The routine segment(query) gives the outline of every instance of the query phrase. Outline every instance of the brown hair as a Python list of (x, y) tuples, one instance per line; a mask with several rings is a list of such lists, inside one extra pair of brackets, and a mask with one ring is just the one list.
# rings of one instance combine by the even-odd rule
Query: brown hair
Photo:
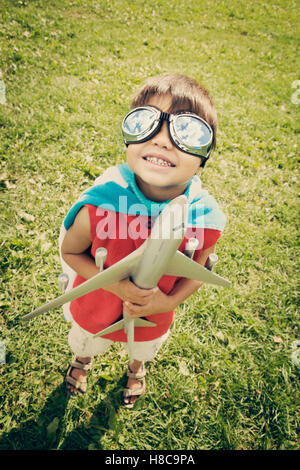
[(195, 79), (179, 74), (164, 74), (148, 78), (135, 95), (131, 104), (132, 108), (146, 105), (154, 95), (171, 95), (172, 103), (168, 112), (173, 113), (177, 111), (188, 111), (196, 114), (202, 118), (210, 125), (213, 130), (213, 137), (212, 150), (216, 145), (217, 121), (217, 113), (213, 102), (206, 89), (198, 83)]

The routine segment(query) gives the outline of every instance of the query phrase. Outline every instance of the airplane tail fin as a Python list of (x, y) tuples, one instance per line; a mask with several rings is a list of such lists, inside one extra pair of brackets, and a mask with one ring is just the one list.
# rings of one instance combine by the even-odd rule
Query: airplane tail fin
[[(94, 337), (101, 337), (101, 336), (109, 334), (122, 329), (126, 327), (126, 321), (123, 319), (119, 321), (110, 326), (94, 335)], [(151, 322), (142, 318), (136, 318), (132, 320), (134, 323), (134, 327), (152, 327), (156, 326), (156, 323)]]

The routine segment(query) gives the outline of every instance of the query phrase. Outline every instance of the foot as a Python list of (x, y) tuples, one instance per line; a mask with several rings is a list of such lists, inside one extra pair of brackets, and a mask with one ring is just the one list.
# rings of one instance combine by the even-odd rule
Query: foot
[(87, 383), (86, 379), (87, 371), (91, 369), (92, 362), (92, 358), (88, 357), (77, 357), (72, 360), (65, 379), (67, 394), (72, 395), (79, 393), (86, 393)]
[(132, 408), (136, 399), (140, 396), (145, 393), (145, 380), (144, 378), (146, 374), (144, 363), (139, 361), (134, 360), (128, 367), (127, 376), (128, 374), (128, 382), (123, 394), (123, 400), (125, 408)]

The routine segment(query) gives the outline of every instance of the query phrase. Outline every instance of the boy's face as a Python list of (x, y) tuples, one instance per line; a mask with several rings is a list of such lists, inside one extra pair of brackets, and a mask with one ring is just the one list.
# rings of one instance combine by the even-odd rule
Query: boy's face
[[(170, 139), (168, 129), (168, 125), (165, 120), (160, 130), (153, 138), (145, 142), (129, 145), (126, 153), (128, 165), (135, 174), (137, 182), (141, 190), (147, 197), (159, 200), (167, 200), (183, 193), (189, 181), (199, 168), (201, 162), (200, 158), (181, 151), (175, 146)], [(168, 94), (164, 96), (153, 96), (146, 104), (155, 106), (165, 113), (169, 111), (171, 104), (171, 98)]]

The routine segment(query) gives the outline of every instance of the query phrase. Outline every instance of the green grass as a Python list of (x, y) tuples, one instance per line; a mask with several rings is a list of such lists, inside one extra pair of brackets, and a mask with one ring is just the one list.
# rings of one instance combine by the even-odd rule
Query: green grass
[[(291, 343), (299, 338), (298, 291), (298, 170), (297, 151), (300, 105), (293, 102), (293, 82), (299, 79), (299, 10), (296, 0), (281, 0), (266, 2), (164, 1), (118, 0), (30, 1), (2, 0), (0, 10), (2, 21), (0, 32), (0, 68), (6, 87), (6, 105), (0, 105), (1, 208), (1, 243), (0, 250), (2, 274), (0, 340), (6, 344), (6, 364), (0, 364), (0, 449), (300, 449), (296, 431), (299, 426), (299, 368), (291, 362)], [(56, 280), (60, 270), (57, 242), (60, 225), (66, 211), (80, 194), (106, 167), (124, 161), (125, 153), (120, 134), (120, 123), (134, 91), (146, 77), (162, 72), (182, 72), (199, 80), (212, 94), (218, 111), (219, 127), (217, 151), (203, 173), (203, 184), (218, 200), (229, 221), (218, 245), (219, 262), (216, 271), (233, 282), (229, 290), (205, 286), (177, 309), (172, 334), (154, 362), (148, 365), (147, 385), (148, 394), (129, 412), (121, 407), (121, 389), (125, 385), (127, 357), (119, 343), (97, 361), (90, 376), (87, 395), (68, 401), (65, 396), (63, 382), (71, 355), (67, 342), (68, 325), (58, 310), (41, 316), (26, 324), (19, 322), (22, 316), (58, 294)]]

